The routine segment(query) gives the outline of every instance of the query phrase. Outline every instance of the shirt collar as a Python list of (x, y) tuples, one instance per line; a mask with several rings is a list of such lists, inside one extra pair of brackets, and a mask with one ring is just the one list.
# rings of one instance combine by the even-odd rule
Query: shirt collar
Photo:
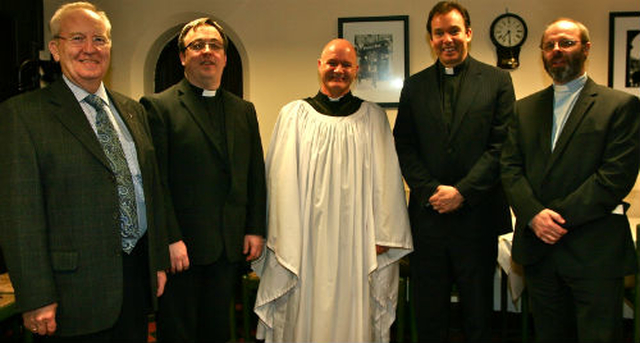
[[(84, 100), (88, 94), (92, 94), (88, 92), (74, 83), (68, 78), (63, 73), (63, 79), (74, 95), (77, 101), (80, 102)], [(104, 101), (107, 106), (110, 106), (109, 98), (103, 83), (102, 81), (97, 91), (94, 94), (99, 97)]]
[(205, 97), (215, 97), (216, 95), (217, 90), (207, 90), (203, 89), (202, 92), (202, 96)]
[(347, 93), (339, 97), (335, 98), (329, 96), (319, 91), (315, 98), (317, 98), (321, 101), (329, 102), (332, 103), (343, 102), (343, 103), (350, 100), (354, 97), (351, 91), (347, 92)]
[(554, 92), (575, 92), (583, 88), (586, 83), (587, 79), (587, 74), (586, 72), (577, 78), (565, 84), (561, 85), (555, 83), (553, 84)]
[(190, 82), (188, 82), (188, 83), (193, 90), (196, 95), (199, 95), (205, 97), (215, 97), (217, 93), (217, 89), (215, 90), (207, 90), (199, 87), (195, 85)]
[(468, 55), (461, 63), (452, 68), (450, 67), (445, 67), (438, 59), (439, 72), (440, 70), (441, 75), (449, 75), (451, 76), (458, 75), (462, 72), (463, 72), (466, 67), (468, 58)]

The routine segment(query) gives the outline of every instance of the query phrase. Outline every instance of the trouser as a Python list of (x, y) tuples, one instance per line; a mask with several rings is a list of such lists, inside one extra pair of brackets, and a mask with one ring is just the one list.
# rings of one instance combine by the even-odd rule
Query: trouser
[(229, 262), (223, 255), (219, 260), (211, 264), (205, 265), (193, 265), (187, 270), (180, 273), (169, 275), (164, 294), (159, 300), (159, 311), (157, 317), (158, 341), (170, 343), (175, 342), (227, 342), (230, 336), (229, 321), (229, 307), (234, 295), (234, 287), (237, 276), (237, 264)]
[(590, 275), (583, 277), (576, 277), (563, 275), (558, 270), (551, 254), (536, 264), (529, 266), (525, 266), (525, 281), (529, 296), (534, 324), (534, 330), (537, 342), (620, 342), (622, 338), (622, 312), (624, 285), (624, 277), (606, 278), (595, 278)]
[(476, 238), (433, 238), (414, 240), (415, 250), (410, 258), (412, 287), (418, 332), (418, 341), (423, 342), (446, 342), (448, 337), (452, 284), (456, 284), (462, 311), (462, 325), (467, 342), (487, 342), (491, 340), (491, 323), (493, 300), (493, 280), (496, 266), (497, 248), (497, 238), (493, 237)]

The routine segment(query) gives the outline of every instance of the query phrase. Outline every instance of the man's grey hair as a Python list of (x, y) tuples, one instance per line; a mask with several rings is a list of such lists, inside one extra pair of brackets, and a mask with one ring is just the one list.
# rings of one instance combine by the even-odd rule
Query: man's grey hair
[(88, 2), (81, 1), (79, 2), (68, 3), (59, 7), (54, 14), (51, 19), (49, 25), (50, 32), (54, 37), (59, 35), (60, 31), (60, 25), (61, 21), (66, 14), (71, 11), (80, 9), (87, 10), (91, 11), (95, 13), (101, 18), (105, 25), (106, 29), (107, 38), (110, 38), (111, 28), (111, 24), (105, 12), (100, 10), (94, 5)]

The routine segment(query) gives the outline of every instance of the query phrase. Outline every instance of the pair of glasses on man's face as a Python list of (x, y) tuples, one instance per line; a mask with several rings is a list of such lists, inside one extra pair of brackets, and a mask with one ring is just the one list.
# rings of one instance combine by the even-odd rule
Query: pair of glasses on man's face
[[(84, 46), (88, 40), (87, 36), (80, 34), (75, 34), (68, 37), (57, 35), (53, 38), (64, 40), (67, 41), (71, 45), (77, 47)], [(110, 41), (107, 37), (98, 35), (96, 36), (92, 36), (90, 39), (92, 45), (97, 48), (101, 48), (107, 46)]]
[(556, 42), (551, 41), (547, 42), (541, 44), (540, 49), (545, 52), (549, 52), (553, 50), (555, 48), (556, 44), (560, 50), (568, 50), (572, 48), (578, 44), (579, 43), (581, 43), (581, 41), (575, 40), (568, 40), (564, 39)]
[(208, 46), (209, 50), (218, 52), (224, 49), (224, 46), (222, 42), (216, 41), (214, 41), (194, 40), (194, 41), (188, 44), (185, 48), (191, 50), (195, 52), (199, 52), (205, 50)]

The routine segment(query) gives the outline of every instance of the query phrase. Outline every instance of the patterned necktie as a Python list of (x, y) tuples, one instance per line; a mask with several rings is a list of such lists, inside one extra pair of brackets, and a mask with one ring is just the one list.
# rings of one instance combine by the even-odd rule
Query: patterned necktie
[(96, 95), (90, 94), (83, 100), (92, 106), (96, 111), (96, 128), (98, 140), (100, 143), (113, 171), (116, 175), (117, 188), (119, 200), (119, 208), (121, 229), (122, 247), (126, 253), (130, 253), (133, 249), (139, 237), (136, 199), (132, 177), (124, 152), (117, 134), (110, 120), (104, 107), (105, 103)]

